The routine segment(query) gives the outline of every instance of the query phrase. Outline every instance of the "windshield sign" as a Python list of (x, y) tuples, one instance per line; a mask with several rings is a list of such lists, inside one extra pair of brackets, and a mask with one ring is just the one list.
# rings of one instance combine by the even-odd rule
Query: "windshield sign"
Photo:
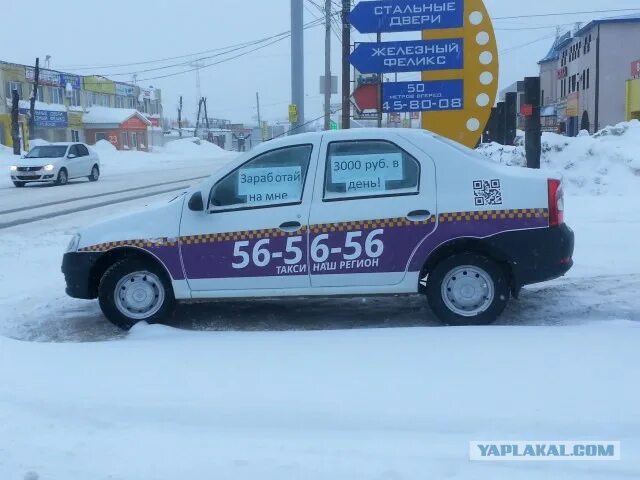
[(64, 157), (67, 150), (67, 146), (40, 146), (32, 149), (26, 157), (27, 158), (60, 158)]

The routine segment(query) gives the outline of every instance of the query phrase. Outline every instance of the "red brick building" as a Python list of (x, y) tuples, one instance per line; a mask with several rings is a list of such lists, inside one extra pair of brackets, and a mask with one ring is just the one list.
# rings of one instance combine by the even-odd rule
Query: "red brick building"
[(153, 125), (145, 116), (136, 110), (102, 107), (91, 107), (83, 117), (83, 122), (85, 126), (85, 137), (88, 144), (92, 145), (101, 140), (106, 140), (113, 144), (118, 150), (132, 150), (149, 151), (149, 133), (148, 128)]

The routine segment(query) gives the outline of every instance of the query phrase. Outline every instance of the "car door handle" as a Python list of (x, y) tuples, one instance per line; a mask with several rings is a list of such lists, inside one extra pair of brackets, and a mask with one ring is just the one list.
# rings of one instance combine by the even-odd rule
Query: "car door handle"
[(302, 227), (301, 223), (296, 221), (291, 221), (293, 222), (286, 222), (280, 225), (279, 228), (280, 230), (285, 232), (292, 233), (299, 231)]
[(420, 221), (424, 221), (428, 219), (432, 216), (430, 211), (426, 210), (416, 210), (407, 214), (407, 219), (411, 221), (417, 222)]

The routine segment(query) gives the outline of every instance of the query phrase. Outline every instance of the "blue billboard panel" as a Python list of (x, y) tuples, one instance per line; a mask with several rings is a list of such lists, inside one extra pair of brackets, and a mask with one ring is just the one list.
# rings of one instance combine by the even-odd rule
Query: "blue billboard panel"
[[(68, 128), (68, 117), (67, 112), (61, 111), (56, 111), (40, 110), (36, 109), (34, 112), (34, 125), (38, 128)], [(29, 115), (29, 109), (21, 109), (18, 111), (22, 114)]]
[(384, 0), (380, 1), (364, 1), (357, 3), (350, 15), (350, 24), (362, 34), (375, 33), (415, 31), (425, 30), (459, 28), (464, 27), (464, 0)]
[(464, 109), (464, 80), (423, 81), (416, 81), (387, 83), (383, 84), (383, 112), (387, 113), (402, 112), (420, 112), (460, 110)]
[(353, 52), (350, 59), (353, 66), (361, 73), (385, 73), (464, 69), (464, 41), (460, 38), (454, 39), (445, 39), (372, 43), (360, 43)]

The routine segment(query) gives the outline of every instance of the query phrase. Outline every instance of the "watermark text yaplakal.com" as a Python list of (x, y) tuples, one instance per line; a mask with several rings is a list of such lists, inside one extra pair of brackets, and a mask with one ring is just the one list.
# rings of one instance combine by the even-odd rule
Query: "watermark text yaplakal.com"
[(470, 445), (470, 460), (475, 461), (561, 461), (565, 460), (578, 461), (612, 461), (621, 460), (620, 441), (472, 441)]

